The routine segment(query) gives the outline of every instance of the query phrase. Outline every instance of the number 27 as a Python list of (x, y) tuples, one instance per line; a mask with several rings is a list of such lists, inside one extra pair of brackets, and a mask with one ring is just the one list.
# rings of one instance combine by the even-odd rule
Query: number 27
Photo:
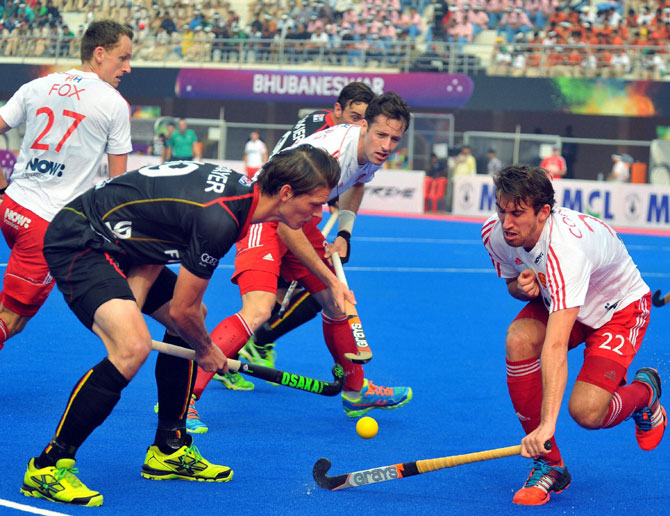
[[(40, 135), (34, 141), (30, 148), (37, 150), (49, 150), (49, 145), (45, 143), (41, 143), (41, 140), (48, 134), (52, 127), (55, 119), (55, 115), (51, 109), (47, 107), (40, 107), (36, 113), (38, 115), (45, 114), (48, 118), (46, 126)], [(69, 110), (63, 110), (63, 115), (74, 119), (73, 123), (69, 127), (55, 148), (55, 152), (60, 152), (64, 144), (76, 129), (79, 124), (85, 119), (85, 115), (80, 114)]]

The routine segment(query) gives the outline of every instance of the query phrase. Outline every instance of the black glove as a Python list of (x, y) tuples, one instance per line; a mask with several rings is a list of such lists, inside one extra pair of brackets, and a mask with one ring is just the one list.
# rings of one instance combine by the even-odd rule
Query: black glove
[(341, 257), (341, 262), (344, 264), (348, 262), (350, 257), (351, 244), (350, 243), (351, 235), (349, 232), (345, 231), (339, 231), (337, 235), (338, 237), (342, 237), (347, 243), (347, 249), (345, 257)]

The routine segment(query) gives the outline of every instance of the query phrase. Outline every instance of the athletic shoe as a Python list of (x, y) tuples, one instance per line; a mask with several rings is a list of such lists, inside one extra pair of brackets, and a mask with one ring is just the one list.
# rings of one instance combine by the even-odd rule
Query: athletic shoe
[[(253, 335), (238, 353), (240, 357), (252, 364), (270, 368), (275, 368), (276, 353), (274, 350), (275, 344), (274, 342), (263, 345), (256, 344)], [(272, 385), (277, 385), (275, 382), (265, 381)]]
[(43, 468), (38, 468), (33, 457), (28, 463), (27, 469), (20, 492), (28, 497), (42, 498), (56, 502), (75, 505), (88, 506), (101, 506), (103, 502), (103, 496), (98, 492), (88, 489), (75, 475), (78, 471), (74, 466), (76, 460), (64, 458), (57, 461), (56, 466), (50, 466)]
[(633, 413), (632, 416), (635, 422), (636, 430), (636, 438), (639, 446), (642, 450), (649, 451), (657, 447), (663, 436), (667, 423), (667, 417), (665, 409), (660, 405), (661, 389), (661, 380), (659, 374), (655, 369), (646, 367), (638, 370), (633, 381), (642, 383), (648, 386), (651, 392), (648, 406)]
[(357, 418), (376, 408), (387, 409), (394, 409), (402, 406), (406, 404), (412, 399), (413, 393), (411, 388), (407, 387), (384, 387), (376, 385), (364, 378), (364, 384), (359, 396), (355, 398), (355, 393), (348, 394), (342, 393), (341, 395), (344, 411), (347, 416), (353, 418)]
[(276, 357), (276, 353), (274, 350), (275, 344), (274, 342), (263, 345), (257, 345), (252, 335), (243, 348), (239, 351), (239, 355), (250, 363), (270, 368), (274, 368)]
[(195, 406), (195, 401), (196, 399), (194, 395), (192, 395), (189, 405), (186, 421), (186, 429), (188, 433), (203, 434), (208, 432), (208, 426), (200, 420), (198, 412)]
[(141, 476), (148, 479), (159, 480), (179, 479), (192, 481), (227, 482), (233, 478), (233, 472), (229, 467), (212, 464), (203, 458), (196, 446), (192, 444), (192, 439), (189, 435), (188, 443), (171, 454), (165, 454), (155, 445), (149, 445), (144, 463), (142, 467)]
[(222, 375), (215, 374), (213, 378), (219, 381), (228, 389), (232, 390), (245, 391), (249, 391), (254, 389), (254, 383), (245, 379), (240, 373), (235, 373), (229, 372)]
[(533, 467), (524, 487), (517, 491), (513, 498), (513, 503), (520, 505), (543, 505), (549, 501), (551, 492), (560, 493), (570, 485), (571, 480), (571, 476), (564, 464), (562, 467), (549, 465), (543, 458), (538, 458), (533, 460)]

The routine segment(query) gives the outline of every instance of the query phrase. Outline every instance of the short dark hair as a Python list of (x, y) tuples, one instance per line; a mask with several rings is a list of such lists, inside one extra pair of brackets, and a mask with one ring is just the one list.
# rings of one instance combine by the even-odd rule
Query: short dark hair
[(278, 193), (282, 186), (287, 184), (291, 186), (295, 196), (308, 193), (317, 188), (325, 187), (331, 190), (335, 188), (340, 178), (340, 168), (337, 160), (326, 151), (308, 144), (303, 144), (296, 147), (292, 147), (275, 154), (263, 167), (258, 176), (257, 181), (262, 192), (270, 196)]
[(346, 85), (341, 91), (336, 102), (339, 103), (342, 109), (346, 108), (349, 105), (355, 103), (362, 103), (369, 104), (375, 96), (373, 92), (368, 85), (363, 82), (355, 81)]
[(553, 186), (545, 170), (540, 167), (533, 167), (526, 165), (509, 165), (493, 175), (493, 179), (496, 190), (496, 200), (499, 201), (503, 198), (514, 202), (515, 207), (519, 207), (522, 202), (529, 206), (533, 206), (536, 215), (544, 205), (549, 205), (553, 212), (555, 202)]
[(110, 50), (120, 44), (120, 40), (123, 35), (127, 36), (132, 40), (134, 34), (132, 29), (113, 20), (102, 20), (93, 22), (89, 25), (82, 37), (80, 48), (80, 56), (82, 64), (88, 61), (92, 58), (95, 49), (101, 45), (106, 50)]
[(405, 124), (405, 131), (408, 129), (410, 120), (410, 111), (408, 105), (399, 95), (394, 92), (386, 92), (373, 98), (366, 109), (365, 116), (368, 125), (372, 124), (378, 115), (383, 115), (393, 120), (399, 120)]

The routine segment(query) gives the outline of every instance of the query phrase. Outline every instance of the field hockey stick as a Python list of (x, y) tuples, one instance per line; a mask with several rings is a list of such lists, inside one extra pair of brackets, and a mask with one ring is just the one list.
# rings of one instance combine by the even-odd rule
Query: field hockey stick
[(662, 297), (660, 296), (661, 292), (660, 290), (656, 290), (653, 294), (652, 298), (652, 302), (654, 306), (659, 307), (661, 307), (670, 302), (670, 292), (666, 294), (666, 295)]
[(334, 208), (330, 215), (329, 219), (321, 230), (322, 235), (327, 238), (331, 230), (337, 221), (339, 213), (339, 208)]
[[(277, 314), (278, 319), (282, 317), (288, 307), (291, 298), (298, 284), (297, 280), (293, 280), (289, 286), (285, 294)], [(321, 231), (324, 237), (327, 238), (328, 234), (337, 221), (339, 211), (336, 207), (333, 212), (331, 212), (330, 216), (324, 227)]]
[[(521, 451), (521, 445), (505, 447), (466, 454), (396, 464), (368, 469), (335, 476), (326, 475), (331, 465), (330, 459), (320, 458), (313, 467), (313, 476), (317, 484), (322, 488), (330, 490), (337, 490), (377, 483), (421, 474), (471, 463), (519, 455)], [(545, 444), (545, 450), (551, 450), (551, 444), (548, 440)]]
[[(334, 396), (340, 393), (343, 387), (344, 379), (344, 373), (342, 367), (337, 363), (332, 370), (334, 382), (327, 382), (302, 375), (283, 371), (276, 369), (251, 364), (234, 359), (228, 358), (227, 360), (230, 372), (239, 372), (253, 377), (300, 390), (325, 396)], [(170, 355), (190, 360), (196, 360), (196, 351), (158, 341), (152, 339), (152, 349)]]
[[(364, 364), (370, 361), (373, 355), (366, 338), (356, 307), (345, 299), (345, 311), (347, 319), (357, 347), (357, 353), (345, 353), (345, 358), (354, 363), (359, 364)], [(344, 272), (339, 254), (333, 253), (331, 257), (337, 278), (348, 287), (348, 284)]]

